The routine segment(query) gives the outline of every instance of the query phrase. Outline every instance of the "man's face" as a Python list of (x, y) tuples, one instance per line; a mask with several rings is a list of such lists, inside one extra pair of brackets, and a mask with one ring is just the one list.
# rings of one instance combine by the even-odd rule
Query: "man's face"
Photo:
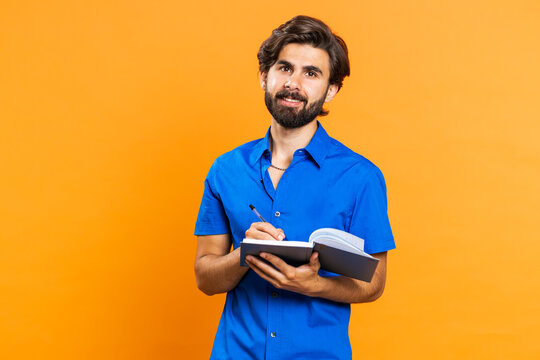
[(286, 128), (297, 128), (305, 125), (314, 120), (322, 108), (324, 103), (330, 101), (337, 91), (337, 85), (329, 85), (330, 67), (330, 60), (327, 51), (305, 44), (292, 43), (287, 45), (282, 48), (275, 63), (266, 74), (261, 74), (262, 87), (265, 91), (265, 102), (269, 111), (278, 124)]

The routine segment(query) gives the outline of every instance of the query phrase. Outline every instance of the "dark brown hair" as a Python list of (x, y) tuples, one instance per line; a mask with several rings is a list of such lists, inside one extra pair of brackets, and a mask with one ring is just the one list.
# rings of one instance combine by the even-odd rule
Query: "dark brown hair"
[(338, 91), (342, 86), (345, 77), (350, 75), (350, 70), (347, 47), (343, 39), (332, 32), (330, 28), (320, 20), (311, 17), (299, 15), (286, 22), (273, 31), (271, 36), (262, 43), (257, 55), (259, 62), (259, 71), (262, 73), (267, 73), (272, 65), (275, 63), (282, 48), (286, 45), (291, 43), (308, 44), (324, 50), (328, 53), (330, 60), (330, 73), (329, 84), (334, 84), (338, 86)]

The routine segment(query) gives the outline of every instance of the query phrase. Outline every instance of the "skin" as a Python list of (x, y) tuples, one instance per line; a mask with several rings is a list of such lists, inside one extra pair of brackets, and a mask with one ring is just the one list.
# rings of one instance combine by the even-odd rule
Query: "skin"
[[(380, 260), (372, 280), (370, 283), (342, 276), (330, 278), (318, 276), (320, 266), (317, 253), (313, 254), (308, 264), (297, 267), (288, 265), (278, 257), (262, 252), (260, 256), (273, 264), (275, 268), (252, 256), (245, 257), (250, 268), (240, 266), (240, 247), (231, 252), (231, 238), (229, 234), (198, 236), (195, 264), (196, 281), (200, 290), (209, 295), (227, 292), (235, 288), (249, 268), (277, 288), (295, 292), (309, 296), (324, 298), (338, 302), (355, 303), (374, 301), (382, 295), (385, 285), (387, 256), (386, 252), (371, 255)], [(339, 89), (336, 84), (328, 84), (330, 73), (330, 60), (326, 51), (304, 44), (287, 44), (281, 51), (275, 64), (265, 73), (260, 73), (261, 87), (273, 96), (279, 91), (285, 89), (298, 94), (307, 99), (307, 103), (282, 100), (278, 100), (279, 104), (298, 111), (324, 97), (326, 102), (331, 101)], [(295, 151), (308, 145), (317, 128), (317, 122), (313, 121), (299, 128), (290, 129), (282, 127), (272, 118), (271, 122), (272, 152), (272, 162), (276, 167), (286, 168), (290, 165)], [(245, 238), (283, 240), (285, 236), (283, 229), (277, 229), (268, 223), (258, 222), (252, 224), (245, 234)], [(269, 167), (269, 174), (276, 189), (283, 172)]]

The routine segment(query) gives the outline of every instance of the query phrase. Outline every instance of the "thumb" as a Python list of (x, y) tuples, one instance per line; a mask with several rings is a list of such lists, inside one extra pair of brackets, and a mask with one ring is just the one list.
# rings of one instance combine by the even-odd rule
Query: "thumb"
[(319, 256), (318, 252), (315, 252), (311, 255), (309, 263), (311, 267), (315, 268), (319, 268), (320, 266), (319, 260), (318, 257)]

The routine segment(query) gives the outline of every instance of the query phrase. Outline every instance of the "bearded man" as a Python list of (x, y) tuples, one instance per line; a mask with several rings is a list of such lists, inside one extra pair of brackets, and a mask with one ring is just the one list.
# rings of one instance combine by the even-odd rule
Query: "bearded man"
[[(344, 41), (320, 20), (305, 16), (298, 16), (276, 28), (258, 51), (260, 79), (266, 105), (271, 115), (270, 127), (265, 137), (245, 144), (217, 158), (208, 173), (195, 231), (198, 236), (195, 269), (198, 288), (208, 295), (227, 292), (227, 296), (211, 355), (213, 359), (350, 359), (352, 354), (348, 333), (351, 303), (371, 302), (380, 297), (385, 287), (387, 252), (395, 247), (387, 213), (386, 187), (382, 173), (375, 165), (330, 137), (316, 118), (329, 114), (322, 106), (332, 100), (342, 86), (343, 80), (350, 72), (347, 48)], [(240, 267), (240, 243), (244, 238), (306, 241), (314, 230), (326, 227), (340, 229), (364, 239), (366, 252), (379, 259), (373, 279), (369, 283), (320, 270), (317, 252), (313, 254), (308, 263), (297, 267), (289, 265), (278, 257), (267, 253), (259, 254), (265, 261), (249, 255), (246, 259), (249, 267)], [(267, 220), (254, 222), (255, 217), (250, 208), (252, 203)]]

